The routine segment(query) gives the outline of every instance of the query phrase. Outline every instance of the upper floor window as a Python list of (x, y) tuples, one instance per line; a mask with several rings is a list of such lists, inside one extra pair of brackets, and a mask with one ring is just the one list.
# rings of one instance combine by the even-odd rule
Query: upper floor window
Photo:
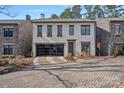
[(112, 31), (114, 31), (115, 35), (120, 35), (121, 33), (121, 25), (119, 24), (114, 24), (112, 27)]
[(4, 37), (13, 37), (13, 30), (15, 29), (11, 28), (4, 28)]
[(47, 37), (52, 37), (52, 25), (47, 25)]
[(69, 25), (69, 35), (74, 35), (74, 25)]
[(42, 25), (38, 25), (37, 28), (37, 35), (38, 37), (42, 37)]
[(4, 45), (4, 55), (13, 55), (13, 45)]
[(62, 25), (58, 25), (57, 28), (57, 37), (62, 37)]
[(90, 35), (90, 25), (81, 25), (81, 35)]

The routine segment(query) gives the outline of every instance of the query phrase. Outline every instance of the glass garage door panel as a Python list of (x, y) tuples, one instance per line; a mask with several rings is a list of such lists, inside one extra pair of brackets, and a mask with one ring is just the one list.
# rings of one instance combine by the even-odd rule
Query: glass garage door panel
[(39, 44), (41, 45), (36, 45), (36, 55), (39, 56), (63, 56), (64, 54), (64, 44)]

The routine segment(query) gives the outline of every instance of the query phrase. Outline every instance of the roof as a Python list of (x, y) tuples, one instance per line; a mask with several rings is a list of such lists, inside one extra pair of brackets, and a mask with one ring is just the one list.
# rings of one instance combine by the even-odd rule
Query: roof
[(0, 20), (0, 24), (17, 24), (24, 21), (26, 20)]
[(99, 18), (101, 19), (111, 21), (124, 21), (124, 18)]
[(39, 22), (46, 23), (50, 23), (48, 22), (53, 23), (70, 23), (68, 22), (74, 23), (87, 22), (93, 22), (94, 24), (95, 20), (85, 19), (36, 19), (31, 21), (33, 22), (31, 23), (41, 23)]
[(124, 21), (124, 18), (111, 18), (110, 21)]

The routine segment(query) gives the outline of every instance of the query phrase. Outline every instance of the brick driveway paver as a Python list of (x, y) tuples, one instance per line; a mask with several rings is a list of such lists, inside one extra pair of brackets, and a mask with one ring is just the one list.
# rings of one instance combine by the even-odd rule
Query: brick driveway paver
[(120, 57), (118, 58), (109, 60), (105, 62), (106, 61), (94, 62), (95, 63), (90, 62), (82, 63), (78, 63), (63, 65), (64, 64), (58, 65), (53, 65), (53, 68), (51, 65), (45, 66), (39, 70), (25, 71), (15, 72), (7, 74), (1, 75), (0, 76), (0, 87), (22, 87), (20, 88), (27, 87), (42, 87), (40, 88), (47, 87), (55, 87), (53, 88), (60, 87), (84, 87), (101, 88), (110, 87), (114, 84), (119, 81), (124, 80), (124, 57)]

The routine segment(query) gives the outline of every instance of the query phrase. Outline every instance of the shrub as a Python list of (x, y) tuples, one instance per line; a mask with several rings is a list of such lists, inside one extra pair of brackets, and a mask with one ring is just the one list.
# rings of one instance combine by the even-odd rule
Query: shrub
[(0, 58), (3, 59), (8, 58), (8, 55), (1, 55)]
[(13, 55), (0, 55), (1, 60), (2, 59), (11, 58), (15, 58), (15, 56)]
[(9, 65), (9, 60), (7, 59), (0, 59), (0, 66), (5, 66)]
[(82, 58), (91, 57), (90, 55), (91, 54), (84, 51), (83, 50), (79, 56), (77, 56), (77, 58), (82, 59)]
[(76, 57), (80, 59), (84, 58), (84, 55), (82, 51), (81, 54), (80, 54)]
[(118, 47), (115, 47), (113, 50), (114, 57), (117, 57), (119, 55), (119, 51)]
[(10, 55), (9, 58), (15, 58), (15, 55)]
[(71, 53), (68, 54), (68, 55), (64, 57), (65, 59), (69, 61), (73, 61), (74, 59)]

